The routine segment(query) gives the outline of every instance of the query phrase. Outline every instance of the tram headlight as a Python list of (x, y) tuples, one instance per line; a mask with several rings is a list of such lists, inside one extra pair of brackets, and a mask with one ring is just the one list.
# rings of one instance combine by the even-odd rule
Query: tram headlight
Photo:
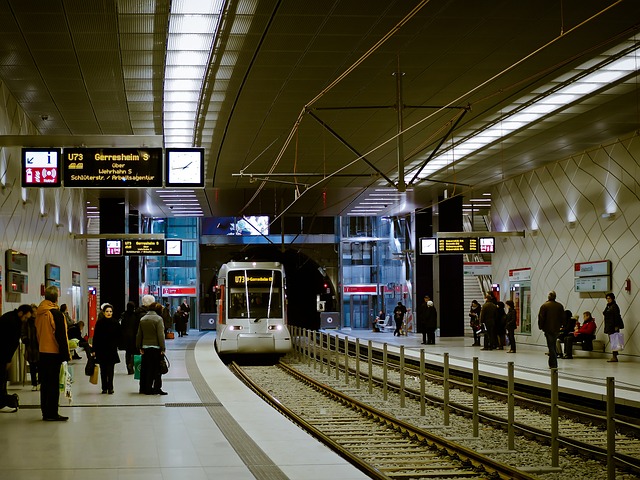
[(243, 326), (237, 325), (233, 325), (228, 328), (232, 331), (238, 330), (242, 330), (243, 328)]
[(282, 325), (278, 325), (280, 324), (276, 325), (270, 325), (268, 326), (268, 330), (282, 330)]

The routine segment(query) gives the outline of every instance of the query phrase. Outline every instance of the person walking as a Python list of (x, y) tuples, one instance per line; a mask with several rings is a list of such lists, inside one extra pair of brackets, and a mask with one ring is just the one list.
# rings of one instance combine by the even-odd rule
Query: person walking
[(507, 335), (509, 342), (510, 348), (506, 353), (516, 353), (515, 329), (517, 328), (517, 316), (514, 303), (512, 300), (507, 300), (505, 303), (508, 308), (505, 319), (505, 327)]
[(136, 344), (142, 355), (141, 369), (140, 374), (140, 393), (148, 395), (167, 395), (167, 392), (162, 391), (162, 382), (160, 368), (161, 357), (165, 350), (165, 340), (163, 320), (160, 315), (162, 311), (162, 305), (154, 302), (148, 308), (148, 312), (141, 319), (136, 339)]
[(403, 302), (398, 302), (397, 306), (395, 307), (393, 312), (394, 314), (394, 319), (396, 326), (394, 332), (394, 336), (400, 336), (403, 322), (407, 309), (402, 303)]
[(557, 368), (558, 364), (557, 361), (556, 340), (558, 336), (565, 317), (565, 310), (562, 304), (556, 301), (556, 292), (551, 290), (548, 294), (548, 300), (540, 308), (538, 316), (538, 327), (544, 333), (548, 348), (549, 359), (548, 362), (549, 368)]
[[(620, 309), (616, 302), (614, 293), (609, 292), (605, 296), (607, 304), (603, 312), (604, 322), (604, 333), (610, 336), (624, 328), (624, 323), (621, 316)], [(618, 362), (618, 350), (612, 350), (612, 357), (607, 362)]]
[(60, 369), (63, 362), (70, 360), (70, 355), (67, 338), (66, 321), (57, 304), (58, 296), (58, 287), (50, 286), (45, 289), (44, 299), (38, 307), (35, 322), (39, 346), (39, 371), (41, 388), (40, 395), (42, 417), (44, 421), (67, 421), (69, 417), (60, 415), (58, 411), (59, 396), (60, 392), (59, 385)]
[(102, 389), (102, 394), (114, 394), (114, 387), (113, 383), (114, 377), (115, 364), (120, 363), (118, 351), (118, 346), (121, 341), (121, 326), (116, 320), (113, 315), (113, 305), (106, 303), (102, 305), (102, 310), (95, 327), (93, 339), (93, 351), (95, 355), (96, 363), (100, 364), (100, 373)]
[(6, 410), (12, 412), (18, 411), (16, 407), (11, 405), (12, 401), (8, 397), (7, 385), (8, 377), (8, 370), (14, 355), (19, 345), (24, 325), (32, 315), (32, 309), (30, 305), (24, 304), (13, 310), (6, 313), (0, 317), (0, 410)]

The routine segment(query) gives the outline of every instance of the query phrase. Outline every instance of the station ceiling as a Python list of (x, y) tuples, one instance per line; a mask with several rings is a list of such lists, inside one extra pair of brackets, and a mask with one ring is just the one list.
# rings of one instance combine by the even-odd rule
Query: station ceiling
[[(72, 136), (75, 146), (113, 146), (112, 137), (159, 137), (163, 146), (175, 145), (175, 134), (182, 132), (181, 145), (205, 147), (205, 188), (195, 194), (204, 216), (255, 215), (399, 215), (434, 204), (440, 196), (464, 195), (466, 201), (487, 191), (492, 184), (584, 151), (638, 129), (640, 117), (640, 91), (638, 87), (640, 2), (607, 0), (429, 0), (113, 0), (0, 0), (0, 77), (42, 137)], [(91, 201), (103, 196), (126, 196), (133, 207), (150, 216), (174, 216), (161, 190), (133, 190), (89, 189), (86, 196)], [(178, 75), (187, 73), (199, 86), (189, 94), (196, 113), (189, 117), (167, 88)], [(190, 42), (178, 44), (171, 35), (180, 11), (188, 13), (180, 20), (197, 19)], [(204, 67), (175, 63), (184, 51), (204, 60)], [(203, 23), (213, 25), (213, 41), (199, 36)], [(169, 124), (171, 118), (181, 118), (182, 124)], [(101, 145), (96, 135), (111, 139)]]

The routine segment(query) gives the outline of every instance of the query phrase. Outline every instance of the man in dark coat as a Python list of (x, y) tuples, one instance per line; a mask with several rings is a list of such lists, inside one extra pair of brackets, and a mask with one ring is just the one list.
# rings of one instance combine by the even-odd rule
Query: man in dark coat
[(543, 304), (540, 308), (538, 318), (538, 326), (540, 330), (544, 332), (549, 352), (549, 368), (557, 368), (557, 359), (556, 342), (565, 318), (565, 310), (562, 304), (556, 301), (556, 291), (550, 291), (548, 295), (548, 301)]
[(491, 293), (485, 295), (485, 302), (481, 308), (480, 315), (480, 322), (484, 327), (485, 331), (484, 338), (484, 346), (481, 350), (492, 350), (497, 347), (497, 338), (495, 328), (495, 320), (497, 312), (497, 307), (495, 299)]
[(31, 317), (32, 311), (32, 306), (24, 304), (12, 311), (6, 313), (0, 317), (0, 410), (8, 409), (7, 411), (16, 412), (16, 408), (8, 406), (7, 392), (8, 370), (15, 352), (17, 350), (21, 337), (23, 321), (25, 322)]
[(437, 328), (437, 312), (432, 301), (428, 299), (427, 303), (426, 316), (426, 326), (427, 344), (435, 344), (435, 332)]
[(418, 306), (417, 312), (417, 325), (416, 323), (417, 332), (422, 334), (422, 340), (421, 344), (427, 344), (427, 337), (426, 339), (427, 331), (427, 320), (429, 315), (427, 303), (430, 301), (430, 297), (426, 294), (423, 298), (423, 302)]

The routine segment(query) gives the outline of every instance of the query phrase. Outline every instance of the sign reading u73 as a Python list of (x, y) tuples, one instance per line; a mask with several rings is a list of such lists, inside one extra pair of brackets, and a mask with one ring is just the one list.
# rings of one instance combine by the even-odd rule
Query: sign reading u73
[(80, 148), (68, 149), (63, 150), (64, 178), (64, 187), (124, 188), (133, 187), (162, 187), (162, 165), (163, 153), (162, 148)]

